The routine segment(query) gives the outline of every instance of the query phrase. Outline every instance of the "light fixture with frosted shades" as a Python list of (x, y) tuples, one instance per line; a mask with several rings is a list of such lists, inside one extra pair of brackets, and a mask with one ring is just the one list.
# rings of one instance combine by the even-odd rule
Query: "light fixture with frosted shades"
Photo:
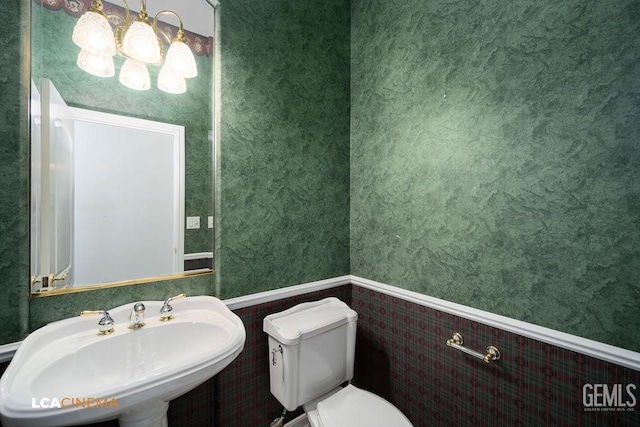
[[(143, 0), (139, 17), (128, 28), (121, 32), (116, 33), (116, 41), (118, 42), (119, 52), (124, 56), (142, 62), (152, 64), (161, 64), (163, 57), (162, 44), (152, 26), (148, 21), (146, 11), (144, 8), (144, 0)], [(119, 40), (120, 34), (124, 34), (121, 41)]]
[(177, 37), (172, 42), (168, 50), (165, 61), (165, 66), (184, 78), (192, 78), (197, 76), (197, 69), (194, 56), (187, 44), (183, 31), (179, 31)]
[(120, 71), (119, 78), (120, 83), (127, 87), (136, 90), (146, 90), (150, 88), (150, 76), (145, 64), (129, 57), (124, 63)]
[(95, 55), (106, 56), (113, 56), (116, 52), (116, 46), (111, 27), (107, 18), (103, 11), (103, 6), (101, 0), (93, 0), (91, 5), (88, 10), (78, 21), (74, 28), (72, 36), (73, 42), (84, 50)]
[(176, 73), (174, 70), (165, 66), (160, 71), (158, 77), (158, 88), (164, 91), (169, 93), (178, 94), (186, 92), (186, 82), (184, 78)]
[(98, 55), (90, 52), (84, 49), (81, 49), (77, 61), (77, 65), (83, 70), (99, 77), (113, 77), (115, 74), (115, 68), (113, 56), (109, 55)]
[[(96, 76), (109, 77), (115, 75), (113, 57), (116, 53), (126, 59), (119, 73), (119, 81), (127, 87), (138, 90), (150, 89), (150, 80), (147, 65), (162, 66), (158, 75), (158, 88), (169, 93), (184, 93), (186, 89), (185, 79), (194, 77), (198, 74), (195, 59), (184, 34), (183, 23), (179, 15), (170, 10), (163, 10), (157, 13), (151, 22), (146, 10), (146, 0), (141, 0), (140, 11), (132, 23), (130, 11), (126, 0), (121, 0), (125, 7), (125, 17), (124, 24), (117, 27), (114, 35), (104, 11), (101, 0), (92, 0), (91, 5), (75, 26), (72, 37), (73, 42), (81, 48), (77, 63), (81, 69)], [(175, 39), (169, 40), (165, 33), (158, 31), (158, 17), (167, 14), (174, 16), (179, 22), (179, 30)], [(161, 35), (170, 47), (165, 56)]]

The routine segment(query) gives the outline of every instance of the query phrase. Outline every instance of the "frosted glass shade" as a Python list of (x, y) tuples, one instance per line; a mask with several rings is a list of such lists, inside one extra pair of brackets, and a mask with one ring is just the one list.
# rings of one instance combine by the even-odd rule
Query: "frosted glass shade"
[(186, 43), (175, 39), (171, 44), (168, 50), (165, 61), (165, 67), (167, 67), (174, 71), (175, 73), (184, 78), (192, 78), (197, 76), (197, 69), (195, 59), (191, 50)]
[(116, 46), (114, 36), (106, 16), (100, 13), (92, 11), (88, 11), (80, 17), (73, 30), (72, 39), (74, 43), (83, 49), (95, 55), (112, 56), (116, 54)]
[(150, 76), (144, 63), (131, 59), (127, 59), (124, 63), (119, 74), (119, 80), (121, 84), (132, 89), (139, 90), (148, 90), (150, 87)]
[(175, 94), (180, 94), (186, 92), (186, 82), (184, 78), (176, 73), (173, 69), (169, 68), (165, 65), (161, 69), (158, 76), (158, 80), (157, 84), (159, 89), (165, 92)]
[(101, 77), (111, 77), (115, 75), (115, 69), (113, 57), (109, 55), (105, 56), (93, 54), (87, 50), (81, 49), (77, 59), (77, 65), (83, 70), (93, 75)]
[(141, 62), (152, 64), (159, 64), (162, 60), (162, 56), (159, 41), (150, 24), (140, 21), (135, 21), (126, 32), (122, 44), (122, 52), (128, 57)]

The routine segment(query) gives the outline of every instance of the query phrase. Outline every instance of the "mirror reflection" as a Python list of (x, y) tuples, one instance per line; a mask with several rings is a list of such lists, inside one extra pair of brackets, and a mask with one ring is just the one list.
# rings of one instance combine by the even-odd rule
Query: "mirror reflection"
[[(152, 280), (163, 276), (212, 270), (213, 253), (213, 95), (214, 9), (206, 0), (154, 0), (129, 2), (129, 19), (126, 5), (87, 0), (32, 0), (32, 110), (31, 183), (31, 292), (41, 294), (49, 290)], [(81, 17), (99, 7), (106, 18), (119, 53), (108, 57), (113, 63), (113, 73), (87, 72), (87, 57), (96, 53), (74, 44), (74, 31)], [(120, 51), (123, 38), (145, 13), (149, 16), (145, 25), (153, 29), (163, 60), (143, 64), (150, 83), (132, 90), (131, 77), (120, 77), (134, 53)], [(175, 44), (188, 47), (197, 72), (187, 71), (168, 59)]]

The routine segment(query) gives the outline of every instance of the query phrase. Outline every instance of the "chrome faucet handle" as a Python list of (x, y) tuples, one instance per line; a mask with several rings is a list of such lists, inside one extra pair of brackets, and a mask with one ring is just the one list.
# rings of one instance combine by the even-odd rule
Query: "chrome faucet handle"
[(169, 304), (173, 301), (184, 298), (187, 296), (183, 293), (176, 296), (169, 298), (165, 301), (163, 306), (160, 311), (160, 321), (167, 321), (173, 319), (173, 307)]
[(143, 303), (139, 302), (134, 305), (129, 317), (129, 329), (136, 329), (141, 327), (145, 325), (144, 318), (145, 307)]
[(79, 314), (82, 316), (93, 315), (102, 315), (101, 319), (98, 323), (98, 335), (106, 335), (111, 334), (114, 330), (114, 320), (106, 310), (100, 310), (96, 311), (83, 311)]

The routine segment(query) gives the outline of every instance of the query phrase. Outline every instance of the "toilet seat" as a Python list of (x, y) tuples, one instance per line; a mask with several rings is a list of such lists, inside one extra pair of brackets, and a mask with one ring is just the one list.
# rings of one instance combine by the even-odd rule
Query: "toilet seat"
[(336, 393), (317, 403), (315, 418), (319, 426), (326, 427), (356, 427), (360, 426), (375, 427), (412, 427), (411, 423), (399, 409), (384, 399), (374, 394), (351, 385), (350, 384)]

